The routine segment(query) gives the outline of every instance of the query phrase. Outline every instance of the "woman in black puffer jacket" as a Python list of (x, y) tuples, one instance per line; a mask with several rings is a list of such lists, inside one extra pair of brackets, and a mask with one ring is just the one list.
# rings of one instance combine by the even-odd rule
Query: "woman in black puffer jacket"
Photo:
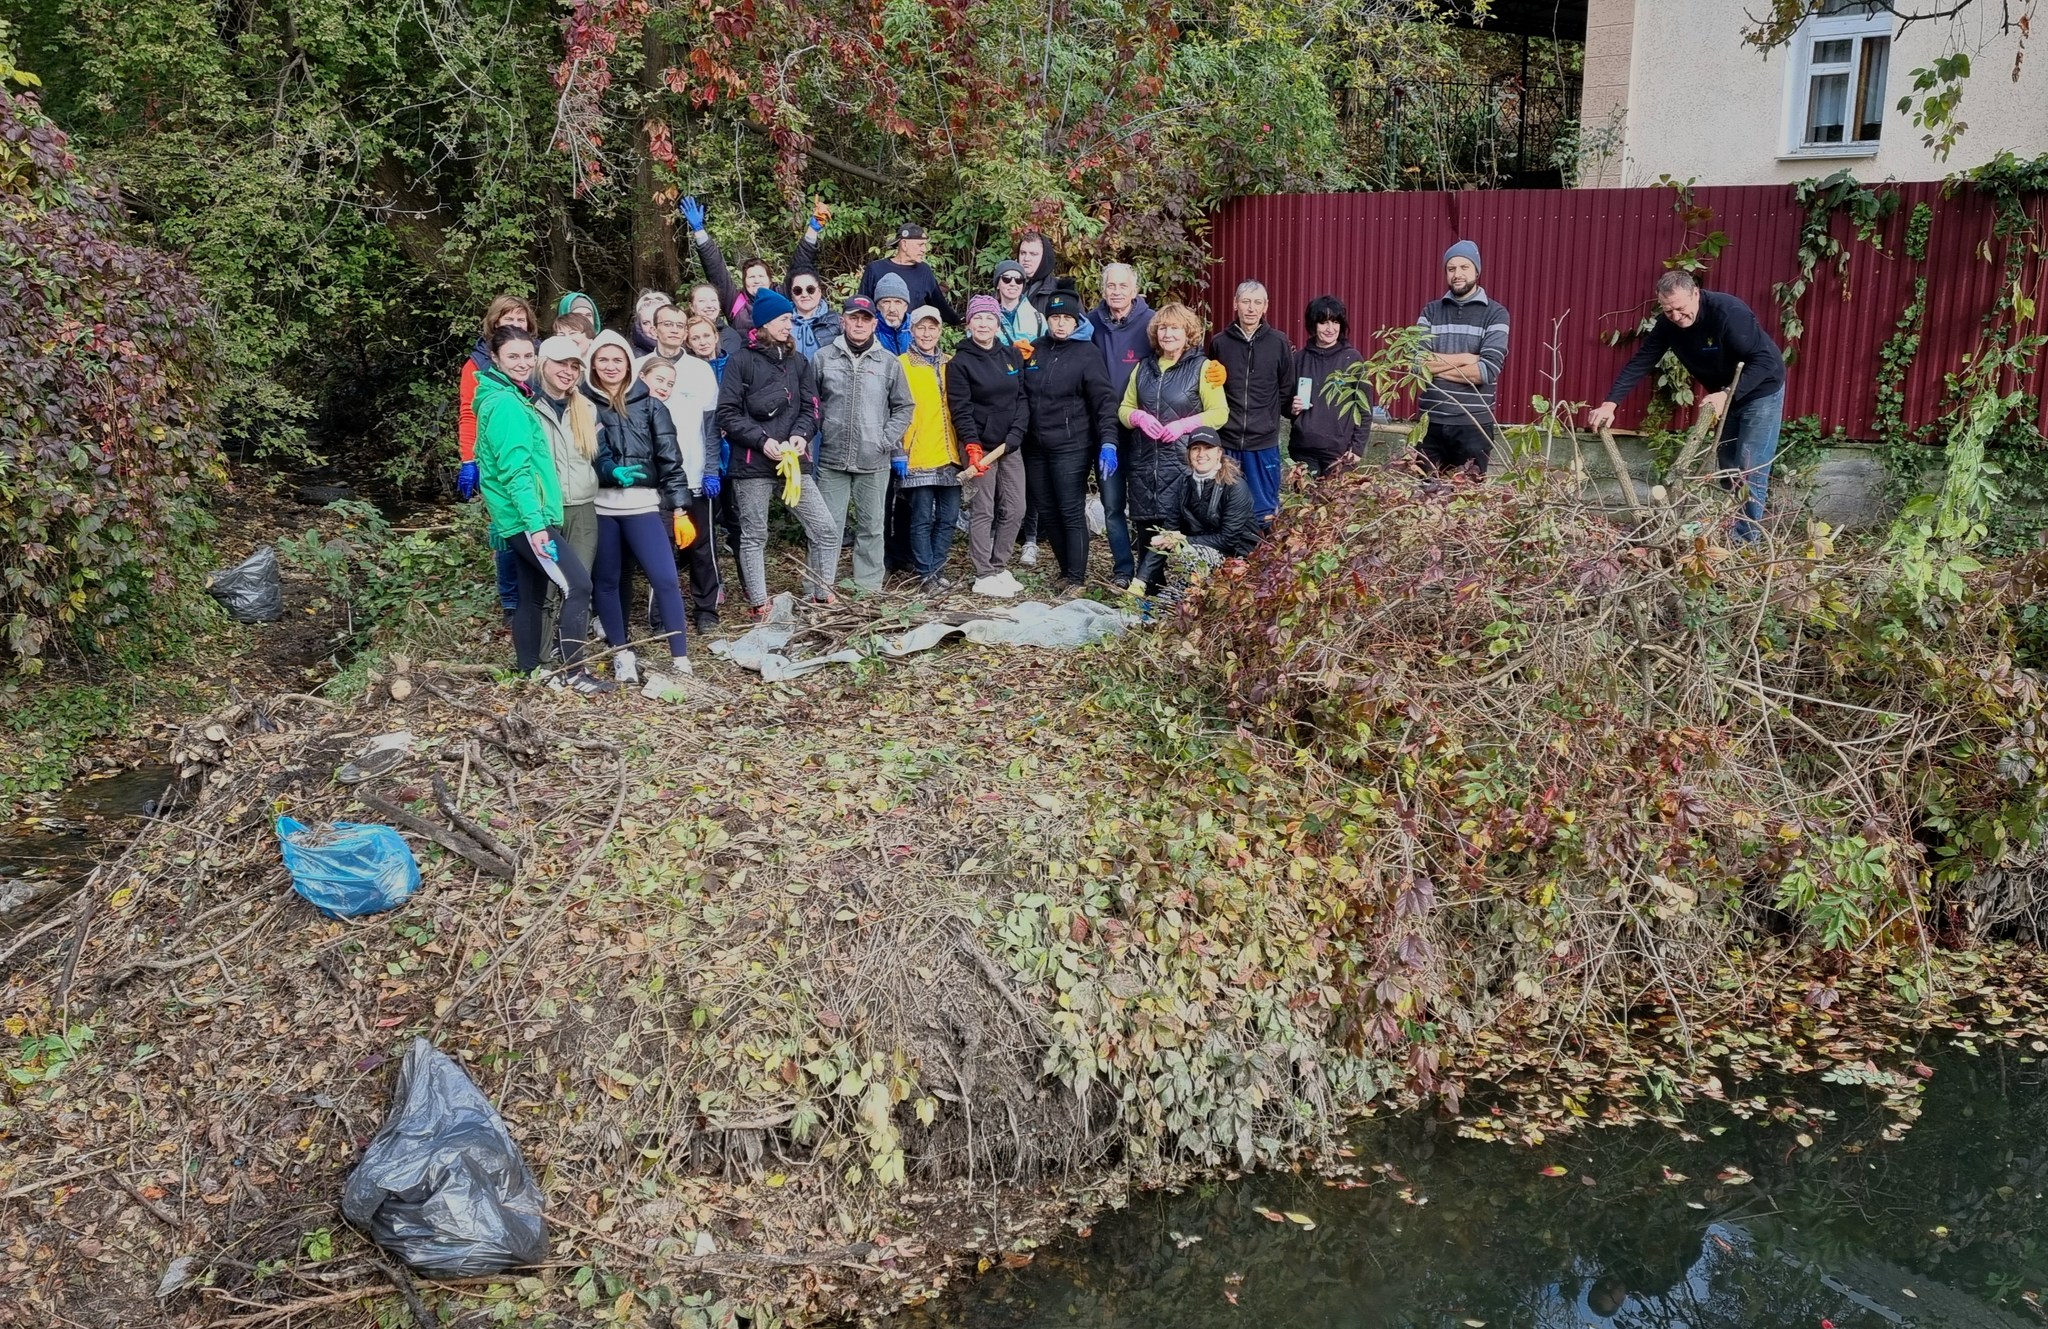
[(1133, 549), (1141, 554), (1141, 563), (1127, 593), (1140, 594), (1157, 585), (1162, 562), (1145, 554), (1155, 534), (1173, 529), (1180, 516), (1180, 500), (1189, 472), (1184, 439), (1197, 428), (1220, 429), (1229, 417), (1224, 368), (1199, 351), (1203, 327), (1199, 316), (1183, 304), (1171, 303), (1155, 312), (1148, 333), (1153, 352), (1142, 360), (1130, 378), (1119, 414), (1121, 424), (1133, 431), (1126, 492)]
[[(629, 640), (621, 590), (628, 552), (654, 589), (662, 626), (667, 630), (673, 671), (688, 674), (685, 612), (674, 555), (676, 544), (689, 544), (679, 526), (689, 521), (690, 487), (669, 410), (634, 378), (629, 345), (616, 332), (606, 331), (591, 345), (586, 393), (597, 407), (601, 441), (595, 465), (600, 485), (596, 502), (599, 538), (593, 573), (593, 599), (609, 645), (620, 649)], [(619, 649), (614, 659), (614, 676), (622, 683), (639, 682), (638, 662), (632, 650)]]

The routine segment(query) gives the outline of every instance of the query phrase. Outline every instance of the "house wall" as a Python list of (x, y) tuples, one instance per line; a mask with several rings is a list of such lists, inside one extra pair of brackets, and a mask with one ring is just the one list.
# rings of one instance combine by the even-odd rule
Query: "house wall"
[[(1619, 129), (1617, 148), (1603, 160), (1589, 156), (1579, 184), (1635, 187), (1653, 184), (1662, 174), (1712, 185), (1788, 183), (1849, 168), (1861, 180), (1931, 181), (1990, 159), (2004, 148), (2028, 157), (2048, 151), (2048, 71), (2041, 60), (2026, 60), (2016, 82), (2011, 77), (2016, 38), (1998, 34), (1999, 4), (1982, 0), (1955, 20), (1917, 23), (1895, 34), (1885, 98), (1885, 120), (1878, 151), (1861, 155), (1787, 154), (1791, 50), (1763, 54), (1740, 39), (1752, 0), (1590, 0), (1581, 134), (1589, 146), (1610, 125)], [(1953, 48), (1971, 52), (1974, 67), (1958, 111), (1968, 127), (1948, 159), (1938, 159), (1897, 103), (1911, 83), (1912, 72)]]

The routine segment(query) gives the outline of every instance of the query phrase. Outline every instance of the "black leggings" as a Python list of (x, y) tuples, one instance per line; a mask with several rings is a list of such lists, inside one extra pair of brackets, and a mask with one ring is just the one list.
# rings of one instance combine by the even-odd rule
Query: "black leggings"
[(1086, 448), (1053, 452), (1035, 448), (1026, 452), (1027, 494), (1037, 514), (1037, 536), (1052, 547), (1063, 579), (1070, 584), (1084, 584), (1087, 578), (1088, 528), (1086, 518), (1086, 493), (1091, 460), (1090, 451)]
[[(543, 609), (552, 583), (525, 533), (510, 537), (507, 544), (517, 561), (519, 603), (512, 616), (512, 631), (519, 672), (530, 673), (541, 666)], [(557, 563), (569, 586), (562, 600), (559, 632), (565, 664), (579, 662), (588, 630), (592, 588), (591, 574), (581, 563), (559, 527), (550, 527), (546, 533), (555, 543)]]

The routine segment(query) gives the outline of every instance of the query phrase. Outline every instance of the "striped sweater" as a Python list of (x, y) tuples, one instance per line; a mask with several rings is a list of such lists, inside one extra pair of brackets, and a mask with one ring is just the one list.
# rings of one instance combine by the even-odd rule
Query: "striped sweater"
[(1428, 350), (1443, 354), (1478, 354), (1483, 382), (1473, 384), (1438, 378), (1425, 387), (1418, 398), (1418, 406), (1434, 420), (1445, 423), (1470, 421), (1489, 431), (1496, 425), (1493, 410), (1496, 386), (1507, 356), (1509, 337), (1509, 311), (1487, 297), (1483, 287), (1476, 287), (1462, 299), (1447, 294), (1426, 306), (1416, 322), (1432, 332)]

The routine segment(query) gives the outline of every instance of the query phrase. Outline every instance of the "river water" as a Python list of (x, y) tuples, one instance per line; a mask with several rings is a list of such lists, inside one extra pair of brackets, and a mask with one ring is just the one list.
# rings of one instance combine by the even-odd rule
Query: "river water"
[(1935, 1067), (1920, 1120), (1897, 1142), (1882, 1138), (1895, 1119), (1861, 1090), (1808, 1080), (1771, 1089), (1832, 1113), (1818, 1123), (1760, 1124), (1719, 1105), (1689, 1106), (1683, 1132), (1656, 1124), (1582, 1132), (1533, 1149), (1459, 1138), (1450, 1124), (1416, 1116), (1365, 1123), (1351, 1141), (1360, 1171), (1347, 1190), (1308, 1174), (1273, 1174), (1134, 1198), (1128, 1210), (1100, 1218), (1087, 1238), (1068, 1235), (1018, 1270), (998, 1268), (948, 1297), (897, 1316), (894, 1329), (1194, 1329), (1559, 1328), (1718, 1329), (1914, 1326), (2014, 1329), (2044, 1324), (2034, 1293), (2048, 1289), (2048, 1067), (2032, 1053), (1987, 1048), (1977, 1057), (1952, 1049), (1922, 1056)]

